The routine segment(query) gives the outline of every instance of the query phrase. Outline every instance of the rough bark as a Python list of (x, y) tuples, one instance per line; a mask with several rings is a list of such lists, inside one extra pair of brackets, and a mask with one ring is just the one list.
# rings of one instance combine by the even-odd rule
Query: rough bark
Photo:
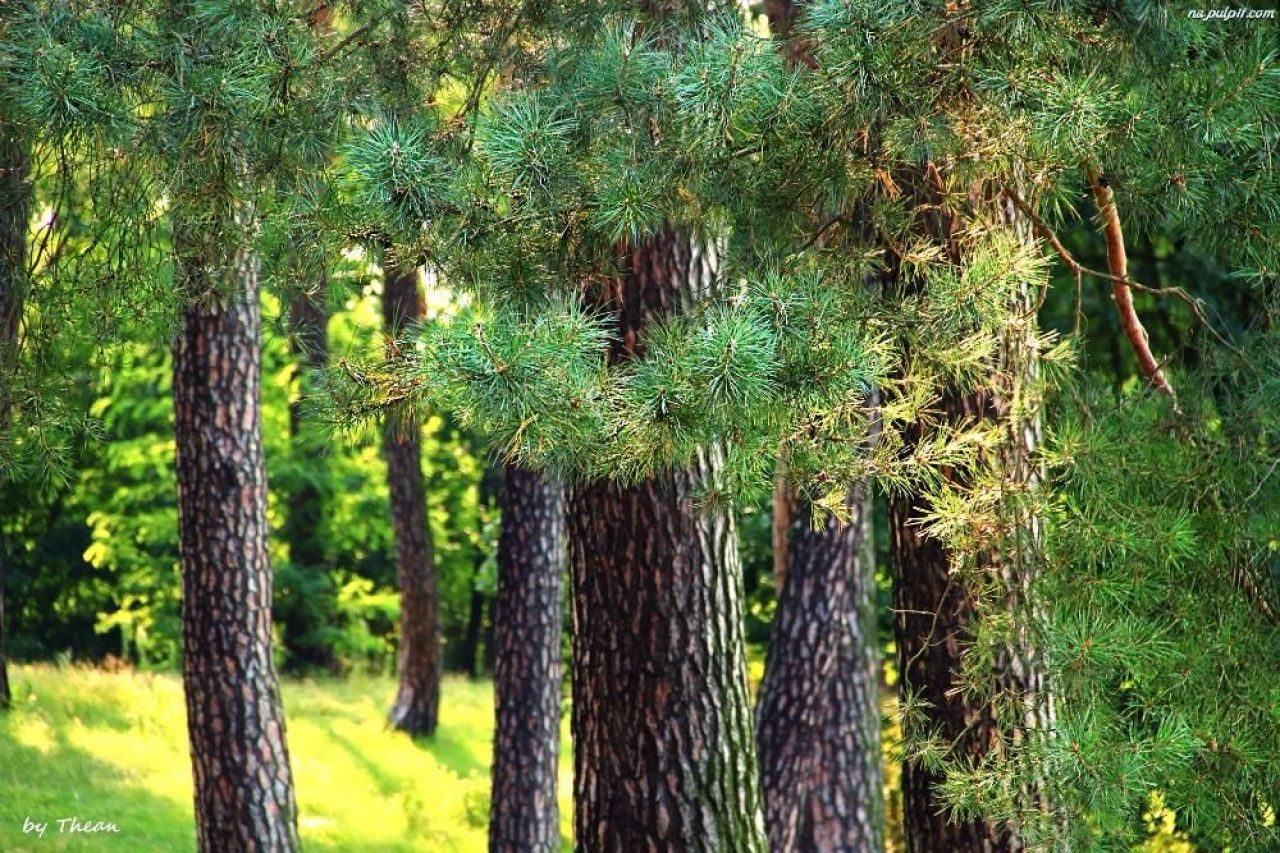
[[(324, 448), (307, 429), (302, 402), (327, 366), (329, 349), (324, 289), (326, 284), (322, 276), (317, 294), (298, 293), (290, 301), (290, 345), (301, 379), (301, 396), (289, 404), (290, 439), (296, 454), (307, 469), (288, 497), (284, 534), (290, 550), (290, 559), (298, 571), (308, 576), (323, 575), (328, 569), (323, 537), (326, 518), (325, 495), (317, 483), (321, 481), (325, 465)], [(317, 609), (312, 602), (289, 602), (282, 615), (283, 643), (290, 654), (290, 664), (297, 669), (322, 668), (333, 671), (336, 665), (331, 647), (315, 638), (325, 624), (323, 608)]]
[[(487, 641), (485, 618), (490, 608), (490, 597), (481, 585), (486, 563), (485, 549), (476, 549), (473, 561), (472, 582), (468, 621), (463, 642), (462, 657), (463, 663), (469, 675), (478, 678), (486, 671), (486, 660), (481, 659), (481, 645)], [(480, 509), (477, 534), (484, 540), (489, 522), (489, 513), (495, 511), (504, 479), (504, 468), (491, 464), (486, 467), (478, 488), (478, 502)], [(485, 659), (492, 650), (486, 648)]]
[[(261, 349), (257, 273), (254, 259), (244, 254), (217, 263), (235, 277), (229, 293), (197, 301), (184, 312), (182, 330), (173, 349), (176, 461), (183, 596), (183, 671), (195, 785), (195, 806), (198, 846), (201, 851), (298, 850), (295, 801), (285, 738), (285, 725), (271, 649), (272, 578), (268, 555), (267, 486), (263, 455), (260, 410)], [(178, 268), (189, 293), (213, 294), (206, 270), (216, 266), (180, 252)]]
[[(442, 661), (440, 642), (438, 590), (434, 567), (434, 549), (426, 512), (426, 492), (421, 459), (420, 426), (411, 411), (387, 417), (383, 433), (383, 449), (386, 462), (395, 547), (396, 576), (401, 598), (401, 631), (398, 666), (398, 691), (389, 715), (390, 726), (416, 736), (433, 734), (437, 725)], [(416, 270), (403, 271), (387, 270), (383, 298), (384, 325), (390, 341), (407, 326), (423, 317), (423, 311)], [(393, 359), (394, 344), (388, 344), (388, 357)]]
[[(690, 468), (629, 486), (598, 480), (573, 489), (569, 508), (573, 625), (573, 726), (575, 753), (575, 838), (580, 851), (637, 850), (757, 851), (765, 848), (754, 738), (746, 682), (740, 565), (733, 516), (696, 505), (696, 494), (721, 463), (718, 451), (709, 448)], [(626, 270), (600, 302), (618, 321), (611, 359), (629, 358), (639, 350), (644, 324), (709, 291), (716, 277), (716, 257), (704, 244), (669, 228), (627, 255)]]
[[(771, 637), (769, 656), (757, 706), (757, 727), (769, 841), (773, 850), (826, 850), (871, 851), (883, 849), (884, 810), (878, 698), (879, 660), (874, 617), (875, 568), (870, 548), (869, 497), (862, 487), (850, 499), (851, 522), (843, 527), (830, 518), (821, 529), (813, 530), (809, 505), (795, 500), (786, 486), (786, 459), (780, 457), (774, 495), (774, 547), (775, 575), (780, 594)], [(804, 2), (769, 0), (764, 4), (774, 35), (786, 43), (788, 64), (815, 66), (805, 39), (793, 37), (795, 20)]]
[(851, 520), (844, 526), (829, 518), (818, 530), (812, 528), (810, 507), (803, 503), (793, 509), (786, 571), (771, 636), (770, 652), (757, 706), (757, 728), (770, 848), (779, 851), (875, 851), (883, 848), (883, 804), (878, 697), (879, 657), (875, 634), (875, 569), (864, 546), (870, 534), (869, 499), (861, 488), (850, 501)]
[[(0, 120), (0, 441), (7, 440), (11, 402), (9, 377), (16, 360), (19, 326), (26, 294), (26, 239), (32, 192), (28, 177), (29, 165), (28, 151), (16, 127)], [(0, 541), (0, 710), (9, 707), (11, 696), (7, 670), (5, 613), (4, 609), (7, 555)]]
[(493, 851), (548, 853), (559, 849), (557, 790), (562, 664), (563, 577), (566, 567), (563, 487), (534, 472), (508, 466), (501, 493), (501, 530), (498, 549), (495, 694), (496, 712), (489, 848)]
[[(1015, 398), (1024, 406), (1031, 399), (1038, 369), (1034, 299), (1026, 283), (1007, 309), (1017, 318), (1005, 330), (989, 390), (964, 396), (944, 390), (941, 407), (949, 424), (971, 419), (997, 419), (1005, 426), (1005, 438), (993, 451), (991, 460), (1000, 472), (1005, 517), (987, 552), (971, 555), (972, 561), (1007, 599), (1002, 606), (1018, 627), (1008, 646), (997, 653), (990, 690), (1014, 701), (1018, 716), (998, 719), (991, 702), (972, 699), (958, 688), (964, 650), (973, 639), (969, 628), (978, 604), (970, 579), (957, 573), (944, 546), (924, 534), (920, 525), (929, 510), (918, 496), (897, 496), (890, 499), (891, 552), (894, 573), (895, 629), (901, 692), (925, 700), (925, 725), (951, 744), (951, 757), (975, 762), (1030, 737), (1043, 737), (1050, 730), (1053, 712), (1032, 628), (1037, 616), (1028, 593), (1036, 570), (1039, 529), (1024, 502), (1041, 478), (1033, 453), (1040, 442), (1040, 422), (1037, 408), (1013, 412)], [(1008, 851), (1026, 847), (1016, 828), (984, 820), (956, 821), (946, 814), (934, 788), (942, 778), (907, 760), (902, 777), (904, 828), (908, 850)], [(1029, 241), (1032, 223), (1008, 198), (1003, 203), (974, 193), (969, 202), (985, 207), (998, 222)], [(1037, 784), (1019, 791), (1021, 820), (1038, 811), (1053, 820), (1044, 784)], [(934, 235), (951, 234), (956, 221), (941, 213), (929, 213)], [(916, 430), (907, 435), (909, 446), (921, 438)], [(963, 472), (947, 471), (946, 477), (964, 477)]]
[[(917, 496), (890, 495), (889, 524), (894, 584), (895, 634), (901, 692), (925, 701), (925, 724), (953, 745), (952, 756), (979, 759), (998, 744), (1000, 734), (989, 704), (970, 702), (956, 687), (964, 648), (972, 640), (967, 626), (974, 613), (975, 600), (963, 582), (952, 574), (950, 556), (940, 543), (924, 534), (919, 524), (928, 509)], [(1014, 849), (1008, 834), (986, 820), (955, 821), (943, 809), (934, 789), (943, 779), (915, 762), (905, 761), (902, 769), (903, 819), (907, 849), (913, 853), (937, 851), (1004, 851)], [(942, 404), (951, 422), (985, 415), (989, 411), (984, 397), (947, 395)]]

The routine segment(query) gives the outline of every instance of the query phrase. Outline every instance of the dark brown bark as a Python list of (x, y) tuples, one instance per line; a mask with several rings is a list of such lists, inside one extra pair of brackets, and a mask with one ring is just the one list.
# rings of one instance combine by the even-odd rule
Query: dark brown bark
[[(919, 496), (893, 496), (889, 501), (892, 563), (894, 574), (895, 633), (902, 695), (924, 699), (924, 725), (950, 745), (952, 757), (975, 762), (1027, 737), (1042, 737), (1051, 727), (1052, 709), (1031, 626), (1037, 617), (1027, 594), (1036, 568), (1038, 524), (1018, 502), (1035, 489), (1040, 476), (1033, 454), (1040, 441), (1040, 420), (1031, 397), (1039, 362), (1030, 340), (1036, 331), (1034, 300), (1026, 284), (1007, 308), (1016, 319), (1004, 331), (988, 391), (966, 395), (944, 390), (941, 407), (948, 423), (994, 418), (1003, 424), (1006, 434), (991, 456), (1002, 479), (1007, 530), (993, 531), (987, 552), (971, 555), (978, 570), (1007, 598), (1004, 604), (1017, 629), (1009, 647), (998, 650), (988, 691), (1012, 700), (1019, 714), (998, 719), (991, 701), (967, 695), (958, 688), (964, 650), (973, 641), (969, 625), (975, 614), (974, 578), (958, 574), (945, 547), (923, 533), (921, 525), (929, 509)], [(908, 851), (1002, 851), (1023, 849), (1024, 843), (1014, 828), (984, 820), (956, 821), (946, 814), (935, 789), (942, 779), (914, 762), (905, 761), (902, 775), (904, 830)], [(987, 206), (1002, 225), (1030, 241), (1032, 223), (1008, 198), (1002, 202), (974, 193), (969, 203)], [(1019, 791), (1023, 819), (1034, 809), (1048, 815), (1051, 807), (1042, 784)], [(935, 236), (953, 233), (957, 220), (941, 208), (922, 216)], [(1016, 395), (1029, 407), (1019, 420), (1011, 420), (1010, 405)], [(917, 428), (906, 436), (909, 447), (921, 438)], [(947, 478), (964, 478), (964, 472), (943, 471)], [(952, 246), (952, 261), (960, 262), (960, 251)]]
[[(850, 497), (850, 523), (841, 527), (832, 518), (815, 531), (809, 505), (795, 500), (786, 485), (786, 459), (780, 457), (774, 497), (774, 546), (775, 574), (780, 594), (771, 636), (769, 657), (757, 705), (757, 726), (769, 843), (773, 850), (875, 851), (883, 848), (884, 813), (878, 694), (880, 666), (875, 624), (875, 567), (868, 544), (870, 537), (869, 498), (863, 486)], [(765, 5), (773, 34), (786, 42), (788, 63), (815, 66), (805, 40), (794, 36), (794, 22), (803, 2), (768, 0)]]
[[(195, 785), (195, 811), (200, 851), (298, 850), (296, 813), (283, 714), (271, 650), (272, 575), (268, 557), (267, 486), (263, 456), (260, 411), (261, 350), (257, 274), (254, 259), (244, 254), (218, 262), (235, 277), (228, 293), (196, 302), (184, 312), (182, 331), (173, 348), (176, 460), (183, 595), (183, 671)], [(188, 293), (209, 295), (215, 289), (205, 270), (215, 268), (188, 253), (179, 255), (179, 272)]]
[[(483, 588), (481, 582), (486, 562), (485, 549), (477, 549), (473, 560), (472, 589), (469, 605), (469, 615), (463, 643), (462, 659), (467, 672), (473, 677), (480, 677), (486, 670), (491, 649), (486, 648), (485, 661), (480, 656), (482, 641), (486, 646), (490, 643), (491, 634), (486, 633), (485, 617), (490, 607), (489, 596)], [(483, 538), (488, 520), (487, 512), (493, 512), (504, 480), (503, 469), (490, 464), (481, 479), (478, 491), (478, 502), (481, 509), (478, 534)]]
[[(690, 468), (627, 487), (601, 480), (573, 488), (569, 510), (573, 621), (573, 726), (575, 753), (575, 835), (579, 851), (644, 850), (755, 851), (765, 849), (755, 745), (746, 683), (740, 567), (733, 516), (696, 505), (698, 489), (720, 464), (720, 453), (710, 448)], [(599, 305), (617, 318), (617, 337), (610, 356), (616, 360), (637, 353), (645, 324), (710, 291), (716, 277), (716, 258), (706, 245), (669, 228), (628, 255), (625, 271)]]
[(793, 508), (786, 570), (771, 636), (769, 657), (757, 705), (757, 728), (770, 848), (779, 851), (875, 851), (883, 848), (883, 804), (878, 697), (879, 657), (875, 634), (875, 569), (865, 546), (870, 533), (869, 499), (861, 487), (850, 501), (851, 520), (844, 526), (829, 518), (821, 528), (813, 530), (810, 507), (803, 503)]
[[(889, 502), (889, 525), (894, 584), (895, 632), (901, 693), (924, 700), (925, 725), (953, 745), (953, 756), (980, 759), (998, 743), (1000, 734), (989, 704), (972, 702), (956, 688), (964, 648), (972, 640), (967, 625), (973, 614), (975, 601), (963, 581), (952, 574), (950, 556), (940, 543), (924, 534), (919, 524), (928, 509), (919, 498), (891, 495)], [(908, 760), (902, 768), (903, 818), (907, 849), (916, 853), (941, 851), (1002, 851), (1014, 849), (1007, 833), (985, 820), (956, 821), (945, 813), (934, 789), (943, 778)], [(952, 422), (989, 413), (982, 396), (946, 396), (943, 408)]]
[(514, 853), (559, 851), (557, 787), (562, 668), (563, 579), (566, 568), (563, 487), (534, 472), (508, 466), (501, 494), (501, 529), (498, 551), (498, 582), (495, 633), (497, 646), (495, 680), (496, 725), (492, 779), (490, 850)]
[[(32, 192), (29, 176), (29, 157), (27, 148), (16, 127), (0, 120), (0, 443), (7, 442), (10, 411), (10, 376), (16, 364), (19, 327), (26, 294), (26, 247)], [(10, 707), (11, 694), (7, 670), (5, 602), (7, 552), (0, 541), (0, 710)]]
[[(327, 328), (328, 318), (324, 291), (326, 284), (322, 275), (316, 294), (298, 293), (290, 301), (290, 344), (300, 377), (300, 397), (289, 404), (290, 438), (299, 461), (307, 468), (288, 497), (286, 518), (283, 532), (290, 549), (290, 559), (297, 571), (307, 576), (324, 575), (328, 570), (323, 534), (326, 517), (325, 495), (317, 484), (323, 480), (325, 463), (324, 447), (305, 422), (304, 402), (327, 366), (329, 349)], [(282, 615), (282, 640), (290, 656), (290, 665), (299, 669), (318, 667), (334, 671), (336, 663), (331, 647), (316, 636), (326, 625), (325, 608), (315, 606), (315, 602), (289, 602)]]
[[(421, 459), (420, 425), (411, 411), (390, 414), (384, 424), (383, 447), (386, 462), (395, 547), (396, 574), (401, 597), (401, 631), (398, 666), (398, 692), (389, 715), (390, 726), (413, 735), (430, 735), (437, 727), (442, 659), (440, 640), (438, 592), (434, 566), (434, 549), (426, 511), (426, 492)], [(424, 315), (416, 270), (400, 271), (388, 269), (384, 285), (383, 304), (384, 323), (389, 342)], [(394, 358), (394, 343), (388, 343), (388, 358)]]

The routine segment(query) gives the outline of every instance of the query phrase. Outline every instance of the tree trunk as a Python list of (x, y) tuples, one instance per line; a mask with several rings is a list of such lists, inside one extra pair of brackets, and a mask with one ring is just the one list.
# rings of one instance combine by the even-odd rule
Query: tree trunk
[(557, 790), (562, 664), (562, 601), (565, 566), (564, 494), (562, 487), (531, 471), (508, 466), (501, 494), (501, 530), (498, 552), (497, 617), (495, 631), (497, 646), (495, 681), (496, 723), (491, 805), (490, 846), (491, 851), (550, 853), (559, 849)]
[[(328, 319), (324, 290), (327, 284), (322, 275), (317, 294), (296, 293), (290, 301), (290, 343), (300, 376), (300, 398), (289, 403), (290, 438), (296, 455), (306, 467), (288, 498), (284, 533), (290, 549), (290, 559), (297, 571), (310, 578), (321, 576), (328, 571), (323, 535), (326, 518), (325, 494), (317, 484), (324, 478), (325, 448), (305, 427), (303, 404), (328, 362)], [(315, 636), (327, 623), (328, 606), (315, 607), (316, 602), (292, 601), (284, 610), (282, 624), (283, 643), (290, 655), (291, 665), (298, 669), (319, 668), (334, 671), (337, 664), (331, 647)], [(308, 594), (315, 588), (327, 588), (322, 576), (318, 585), (304, 584), (301, 593)]]
[[(476, 550), (473, 563), (472, 586), (462, 657), (469, 675), (477, 679), (487, 671), (486, 660), (482, 660), (480, 654), (482, 643), (487, 644), (489, 635), (485, 629), (485, 616), (489, 609), (489, 598), (481, 583), (487, 561), (485, 544), (490, 514), (496, 511), (496, 504), (500, 494), (504, 477), (502, 468), (489, 463), (478, 487), (478, 534), (480, 545)], [(489, 656), (487, 647), (485, 658)]]
[[(183, 596), (183, 671), (195, 784), (195, 807), (198, 846), (201, 851), (297, 850), (296, 808), (285, 738), (285, 725), (271, 649), (272, 578), (268, 555), (267, 486), (263, 456), (260, 411), (261, 340), (256, 263), (249, 255), (218, 260), (235, 278), (233, 292), (188, 307), (173, 353), (176, 461)], [(180, 253), (179, 273), (190, 293), (210, 294), (212, 263)], [(181, 246), (180, 228), (174, 242)]]
[[(15, 126), (0, 120), (0, 441), (7, 442), (11, 401), (9, 377), (16, 366), (19, 328), (26, 292), (26, 245), (32, 193), (28, 175), (29, 165), (28, 151)], [(7, 553), (0, 541), (0, 710), (10, 707), (11, 695), (7, 671), (5, 614), (4, 609)]]
[(875, 634), (875, 572), (864, 545), (870, 535), (870, 501), (862, 488), (850, 499), (851, 521), (843, 527), (830, 517), (822, 528), (813, 530), (809, 505), (794, 506), (785, 576), (774, 621), (768, 662), (758, 701), (757, 726), (770, 847), (774, 850), (871, 851), (883, 849), (883, 804), (878, 697), (879, 657)]
[[(810, 505), (795, 502), (786, 483), (786, 458), (778, 459), (778, 481), (774, 493), (774, 560), (779, 599), (771, 635), (769, 656), (757, 706), (757, 727), (770, 847), (775, 850), (873, 851), (883, 849), (884, 808), (878, 695), (880, 662), (876, 635), (874, 551), (866, 547), (871, 537), (869, 496), (864, 485), (850, 497), (850, 523), (842, 527), (829, 518), (821, 529), (813, 530)], [(803, 2), (767, 0), (765, 8), (773, 35), (786, 42), (788, 64), (815, 66), (806, 42), (793, 36), (795, 19)]]
[[(928, 508), (915, 496), (890, 495), (889, 520), (894, 585), (895, 632), (901, 693), (922, 699), (926, 726), (939, 732), (952, 747), (952, 756), (980, 759), (998, 743), (1000, 734), (989, 704), (971, 702), (956, 686), (963, 649), (971, 640), (967, 625), (973, 614), (975, 602), (966, 585), (952, 574), (950, 556), (940, 543), (924, 534), (919, 525)], [(946, 814), (934, 790), (943, 778), (910, 760), (902, 767), (903, 822), (908, 851), (1002, 851), (1014, 849), (1010, 836), (986, 820), (955, 821)], [(950, 422), (987, 415), (988, 408), (984, 397), (946, 395), (942, 403)]]
[[(969, 583), (953, 570), (951, 556), (939, 542), (924, 535), (920, 526), (929, 509), (917, 496), (895, 496), (890, 499), (891, 552), (894, 573), (895, 631), (902, 694), (924, 699), (925, 725), (951, 745), (951, 757), (976, 761), (1026, 737), (1043, 737), (1050, 731), (1053, 712), (1031, 625), (1038, 618), (1028, 594), (1036, 568), (1039, 532), (1037, 520), (1018, 502), (1034, 491), (1041, 476), (1033, 455), (1040, 440), (1040, 422), (1033, 389), (1038, 369), (1034, 299), (1028, 284), (1007, 308), (1018, 319), (1004, 333), (990, 391), (962, 396), (947, 390), (940, 404), (949, 423), (980, 419), (999, 419), (1006, 434), (992, 455), (1003, 482), (1002, 528), (994, 533), (987, 553), (973, 555), (974, 561), (1006, 598), (1005, 607), (1016, 629), (1010, 645), (998, 651), (990, 686), (1017, 710), (999, 718), (991, 701), (973, 700), (958, 688), (963, 652), (973, 639), (968, 627), (977, 603)], [(1026, 845), (1015, 829), (986, 820), (954, 821), (947, 816), (935, 789), (943, 778), (908, 760), (902, 774), (904, 829), (908, 850), (1019, 851)], [(1018, 792), (1019, 820), (1037, 813), (1054, 821), (1044, 782)], [(1008, 203), (998, 206), (974, 192), (970, 202), (991, 207), (999, 222), (1030, 241), (1029, 223)], [(1025, 411), (1014, 421), (1011, 402), (1020, 396)], [(921, 438), (917, 430), (907, 436), (909, 446)], [(933, 225), (936, 234), (944, 216)]]
[[(746, 682), (740, 565), (733, 516), (696, 506), (698, 489), (720, 466), (720, 452), (706, 449), (690, 469), (656, 477), (630, 487), (600, 480), (573, 489), (569, 511), (573, 621), (573, 727), (575, 751), (575, 836), (579, 850), (710, 850), (748, 853), (765, 848), (756, 756)], [(618, 319), (612, 359), (630, 358), (640, 347), (639, 335), (646, 323), (709, 291), (717, 274), (717, 258), (707, 245), (669, 228), (630, 254), (628, 271), (600, 304)]]
[[(432, 539), (426, 512), (426, 493), (421, 460), (420, 425), (411, 411), (388, 417), (384, 425), (383, 446), (386, 462), (395, 547), (396, 574), (401, 597), (401, 632), (398, 668), (398, 692), (389, 715), (390, 726), (415, 736), (432, 734), (437, 726), (442, 659), (440, 643), (439, 608)], [(421, 320), (423, 313), (416, 270), (400, 271), (388, 268), (384, 284), (383, 307), (385, 329), (390, 342), (410, 323)], [(394, 343), (388, 343), (388, 359), (394, 358)]]

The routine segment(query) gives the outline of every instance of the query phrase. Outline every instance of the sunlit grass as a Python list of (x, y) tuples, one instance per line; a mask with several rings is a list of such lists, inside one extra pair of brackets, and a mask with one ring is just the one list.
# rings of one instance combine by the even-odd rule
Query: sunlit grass
[[(15, 710), (0, 717), (0, 851), (97, 850), (176, 851), (194, 849), (192, 794), (181, 680), (177, 675), (127, 672), (109, 673), (84, 667), (12, 666)], [(395, 686), (390, 678), (356, 677), (346, 681), (285, 681), (283, 691), (303, 843), (309, 850), (446, 851), (485, 851), (493, 712), (491, 684), (462, 678), (445, 679), (438, 735), (416, 741), (385, 728), (384, 715)], [(119, 826), (119, 834), (72, 835), (59, 832), (58, 819), (72, 817), (85, 821), (107, 821)], [(561, 766), (562, 835), (569, 836), (571, 782), (566, 726)], [(27, 819), (49, 824), (42, 839), (22, 830)]]

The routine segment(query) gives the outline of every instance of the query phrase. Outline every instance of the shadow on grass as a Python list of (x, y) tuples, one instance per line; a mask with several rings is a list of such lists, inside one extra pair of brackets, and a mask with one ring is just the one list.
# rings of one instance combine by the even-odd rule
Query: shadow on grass
[[(59, 731), (52, 746), (46, 750), (18, 743), (13, 735), (20, 709), (0, 717), (0, 850), (12, 853), (59, 850), (114, 849), (134, 851), (189, 850), (195, 845), (194, 819), (190, 805), (185, 806), (125, 779), (120, 768), (70, 744)], [(83, 823), (101, 821), (115, 824), (120, 832), (72, 833), (68, 824), (62, 833), (57, 821), (71, 817)], [(47, 824), (43, 837), (34, 832), (24, 832), (24, 821), (29, 820)]]

